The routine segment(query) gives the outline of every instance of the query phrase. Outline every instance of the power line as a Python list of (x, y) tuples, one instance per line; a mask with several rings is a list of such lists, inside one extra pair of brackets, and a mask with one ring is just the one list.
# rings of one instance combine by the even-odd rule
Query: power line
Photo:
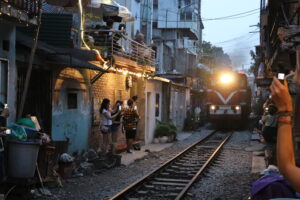
[(232, 48), (228, 49), (224, 48), (226, 49), (223, 48), (223, 50), (227, 51), (234, 50), (239, 50), (248, 49), (255, 48), (255, 46), (247, 46), (249, 47), (236, 48)]
[[(237, 17), (241, 15), (242, 15), (249, 14), (245, 16), (255, 14), (259, 12), (254, 12), (259, 10), (259, 8), (253, 10), (252, 10), (236, 14), (232, 15), (226, 16), (215, 18), (204, 18), (202, 19), (206, 21), (215, 20), (219, 20), (228, 18)], [(248, 13), (252, 13), (250, 14)]]
[[(178, 20), (167, 20), (168, 23), (169, 22), (191, 22), (208, 21), (225, 20), (239, 19), (242, 18), (259, 13), (259, 10), (257, 13), (257, 9), (258, 11), (259, 9), (260, 8), (256, 9), (240, 13), (232, 15), (222, 17), (214, 18), (205, 18), (193, 20), (184, 21)], [(177, 12), (167, 9), (161, 9), (157, 11), (159, 12), (157, 13), (162, 13), (158, 11), (166, 12), (166, 13), (168, 12), (176, 14), (180, 14), (181, 13)], [(158, 16), (163, 18), (166, 19), (169, 17), (167, 16), (158, 14)], [(156, 19), (158, 20), (153, 20), (154, 22), (161, 21), (161, 22), (165, 22), (166, 20), (162, 20)], [(145, 20), (144, 19), (140, 17), (136, 17), (143, 20)]]
[(245, 39), (249, 39), (253, 37), (254, 35), (254, 34), (258, 34), (256, 33), (246, 33), (248, 34), (244, 34), (240, 36), (232, 38), (228, 40), (223, 41), (211, 44), (214, 45), (215, 47), (215, 45), (227, 43), (232, 42), (234, 41), (235, 43), (235, 41), (243, 38), (249, 35), (250, 34), (253, 34), (251, 35), (250, 35), (251, 36)]

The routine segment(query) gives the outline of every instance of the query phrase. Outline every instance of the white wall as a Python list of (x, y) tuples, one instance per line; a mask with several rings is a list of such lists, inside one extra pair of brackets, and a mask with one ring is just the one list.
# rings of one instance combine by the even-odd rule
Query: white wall
[[(11, 122), (15, 121), (16, 115), (16, 86), (17, 82), (16, 57), (16, 48), (15, 50), (16, 42), (16, 29), (14, 25), (8, 24), (0, 23), (0, 59), (7, 59), (9, 63), (8, 70), (8, 95), (7, 102), (3, 102), (3, 103), (7, 103), (10, 109), (10, 116), (7, 122)], [(3, 51), (2, 46), (2, 41), (4, 40), (9, 40), (9, 51)]]
[[(162, 82), (154, 80), (147, 80), (146, 83), (146, 116), (145, 135), (145, 143), (147, 144), (151, 143), (154, 137), (154, 132), (156, 125), (156, 120), (157, 120), (161, 121), (162, 111)], [(159, 116), (156, 117), (155, 115), (156, 95), (157, 94), (159, 94), (160, 99), (159, 100)]]
[(132, 14), (134, 21), (132, 22), (126, 22), (126, 31), (129, 37), (131, 37), (133, 40), (135, 37), (135, 35), (137, 31), (140, 31), (140, 27), (141, 27), (140, 23), (141, 19), (140, 13), (141, 15), (140, 8), (141, 7), (140, 3), (135, 0), (115, 0), (121, 5), (127, 7)]

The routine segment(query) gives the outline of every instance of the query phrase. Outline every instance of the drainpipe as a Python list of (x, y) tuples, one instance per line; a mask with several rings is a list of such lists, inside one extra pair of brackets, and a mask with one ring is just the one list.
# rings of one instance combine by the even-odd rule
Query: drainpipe
[(38, 25), (37, 25), (33, 40), (33, 44), (31, 50), (28, 67), (26, 75), (25, 83), (23, 92), (18, 113), (17, 118), (21, 118), (23, 113), (25, 103), (30, 80), (32, 69), (35, 53), (38, 41), (39, 34), (41, 22), (42, 10), (42, 5), (41, 0), (39, 2), (39, 12), (37, 21)]

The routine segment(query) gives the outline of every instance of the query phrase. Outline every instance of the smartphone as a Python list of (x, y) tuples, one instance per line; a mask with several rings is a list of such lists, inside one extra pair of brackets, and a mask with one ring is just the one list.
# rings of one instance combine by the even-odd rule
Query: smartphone
[(6, 129), (5, 132), (5, 134), (11, 134), (11, 129)]
[(278, 77), (277, 77), (279, 81), (283, 84), (284, 83), (285, 75), (284, 73), (278, 73)]
[(119, 107), (119, 110), (122, 110), (121, 104)]

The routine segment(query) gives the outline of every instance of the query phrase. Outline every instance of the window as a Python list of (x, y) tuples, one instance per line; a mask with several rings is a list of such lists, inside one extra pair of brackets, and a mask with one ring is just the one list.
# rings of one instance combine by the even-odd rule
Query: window
[(160, 113), (159, 111), (160, 107), (160, 96), (157, 92), (156, 96), (155, 111), (155, 116), (158, 117), (159, 117)]
[(268, 4), (268, 0), (261, 0), (261, 9), (264, 10), (267, 8)]
[(68, 109), (77, 109), (77, 93), (68, 93), (67, 100), (68, 105)]
[(190, 7), (186, 7), (182, 9), (180, 13), (180, 20), (183, 21), (192, 21), (193, 13), (193, 9)]
[(9, 49), (9, 40), (3, 40), (2, 43), (2, 49), (5, 51), (9, 51), (10, 47)]

